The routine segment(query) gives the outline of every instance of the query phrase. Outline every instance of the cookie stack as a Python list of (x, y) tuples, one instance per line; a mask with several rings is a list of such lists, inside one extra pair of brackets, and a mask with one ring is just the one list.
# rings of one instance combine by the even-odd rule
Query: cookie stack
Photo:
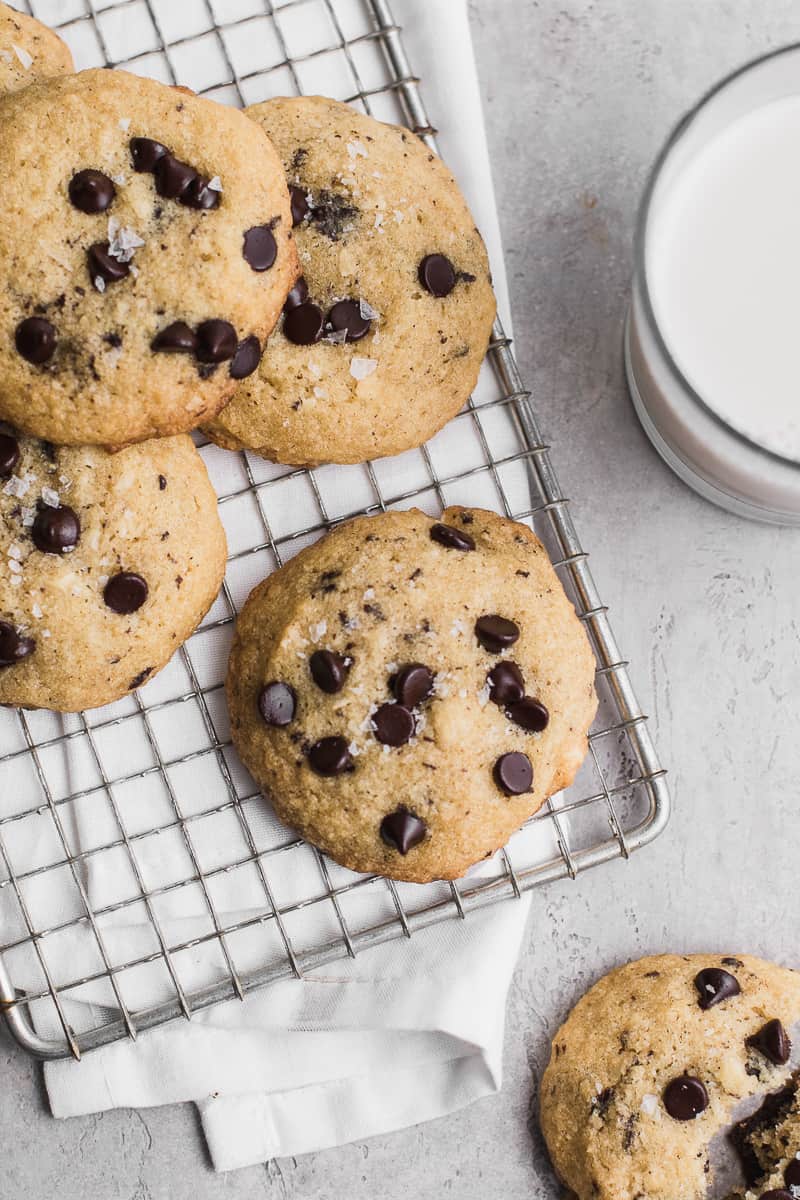
[[(50, 32), (6, 9), (0, 15), (0, 172), (5, 183), (0, 262), (0, 703), (71, 711), (111, 702), (150, 680), (200, 622), (221, 586), (226, 550), (213, 492), (189, 433), (199, 428), (223, 448), (252, 451), (284, 464), (350, 463), (418, 447), (462, 407), (475, 384), (496, 312), (486, 251), (454, 179), (419, 139), (324, 98), (274, 99), (242, 112), (122, 71), (71, 72), (69, 54)], [(241, 616), (228, 681), (234, 739), (252, 773), (288, 821), (346, 865), (414, 880), (455, 877), (497, 848), (554, 790), (570, 782), (581, 762), (594, 709), (594, 656), (541, 546), (528, 529), (489, 513), (455, 509), (437, 522), (419, 512), (382, 514), (341, 527), (257, 588)]]

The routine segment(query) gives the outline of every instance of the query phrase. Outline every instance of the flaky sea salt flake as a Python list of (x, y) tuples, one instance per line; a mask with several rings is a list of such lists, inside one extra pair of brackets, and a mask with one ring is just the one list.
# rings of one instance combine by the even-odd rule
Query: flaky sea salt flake
[(15, 54), (21, 64), (26, 71), (29, 70), (33, 63), (33, 56), (24, 48), (12, 42), (12, 47)]
[(368, 158), (368, 151), (360, 141), (347, 142), (347, 149), (349, 157), (353, 160), (359, 157)]
[(126, 133), (129, 129), (131, 124), (131, 118), (121, 118), (118, 123), (120, 129)]
[(654, 1094), (645, 1094), (642, 1099), (641, 1104), (641, 1110), (647, 1115), (653, 1116), (658, 1110), (658, 1097)]
[(370, 358), (358, 356), (354, 356), (351, 361), (350, 366), (350, 375), (358, 381), (364, 380), (376, 371), (378, 364), (378, 360)]
[(48, 487), (43, 487), (41, 493), (42, 502), (47, 506), (53, 508), (58, 508), (60, 505), (60, 498), (59, 493)]
[(223, 189), (221, 180), (219, 176), (215, 175), (209, 182), (207, 185), (208, 189), (222, 194)]
[(20, 498), (24, 497), (30, 489), (30, 480), (18, 476), (12, 475), (4, 485), (3, 490), (4, 494)]

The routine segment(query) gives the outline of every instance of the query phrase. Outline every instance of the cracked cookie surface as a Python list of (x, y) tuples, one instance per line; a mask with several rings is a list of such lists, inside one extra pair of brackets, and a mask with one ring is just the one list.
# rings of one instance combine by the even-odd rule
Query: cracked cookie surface
[(272, 800), (280, 817), (346, 867), (419, 882), (460, 876), (472, 864), (494, 852), (556, 790), (570, 783), (585, 756), (588, 728), (595, 713), (594, 658), (585, 633), (541, 545), (529, 528), (483, 510), (450, 508), (436, 521), (418, 510), (394, 511), (347, 522), (307, 549), (253, 590), (238, 619), (226, 685), (234, 742), (246, 766)]
[(225, 569), (226, 544), (214, 493), (201, 457), (187, 436), (157, 439), (112, 454), (99, 447), (59, 447), (0, 428), (0, 704), (74, 711), (108, 703), (139, 687), (161, 669), (201, 620), (217, 595)]
[(464, 404), (473, 388), (489, 341), (495, 306), (485, 248), (457, 184), (443, 163), (409, 130), (377, 122), (340, 103), (320, 97), (269, 100), (245, 110), (271, 137), (284, 163), (291, 192), (301, 278), (293, 288), (258, 371), (245, 381), (230, 405), (206, 430), (217, 444), (233, 449), (249, 448), (274, 461), (300, 465), (358, 462), (415, 448), (439, 430)]
[(288, 194), (282, 166), (266, 135), (240, 112), (124, 71), (91, 70), (34, 85), (0, 102), (0, 169), (6, 182), (0, 244), (0, 415), (24, 432), (62, 444), (120, 444), (187, 431), (218, 411), (246, 372), (253, 369), (297, 271)]

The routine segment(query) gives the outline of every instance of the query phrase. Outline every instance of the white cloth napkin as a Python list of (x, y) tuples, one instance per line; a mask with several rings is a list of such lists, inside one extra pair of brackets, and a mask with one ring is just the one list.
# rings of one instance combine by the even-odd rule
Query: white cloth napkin
[[(215, 1168), (222, 1170), (333, 1146), (443, 1115), (499, 1088), (506, 997), (530, 905), (522, 899), (440, 924), (293, 979), (275, 983), (240, 1002), (225, 1003), (163, 1028), (88, 1054), (81, 1062), (48, 1062), (44, 1074), (53, 1113), (60, 1118), (112, 1108), (195, 1101)], [(440, 129), (442, 151), (466, 192), (489, 246), (501, 311), (507, 323), (505, 276), (465, 0), (393, 0), (414, 69), (421, 77), (431, 118)], [(99, 921), (108, 958), (114, 964), (153, 957), (116, 978), (131, 1011), (175, 997), (142, 903), (106, 913)], [(200, 940), (179, 958), (180, 983), (188, 993), (223, 974), (202, 895), (196, 885), (160, 894), (155, 909), (167, 945)], [(140, 891), (124, 848), (83, 858), (80, 877), (95, 911)], [(55, 982), (99, 974), (103, 968), (92, 933), (84, 923), (40, 942)], [(60, 810), (66, 838), (84, 853), (119, 839), (117, 817), (95, 791)], [(26, 881), (26, 900), (37, 927), (45, 930), (82, 912), (80, 896), (65, 867), (60, 891), (52, 872)], [(97, 766), (84, 736), (47, 752), (45, 770), (56, 798), (97, 785)], [(140, 872), (149, 889), (194, 874), (178, 830), (136, 843)], [(168, 820), (161, 781), (151, 774), (116, 790), (117, 805), (130, 835)], [(146, 768), (151, 760), (139, 726), (128, 723), (99, 731), (95, 744), (112, 779)], [(214, 877), (214, 904), (229, 925), (253, 917), (265, 903), (257, 876), (240, 871)], [(282, 901), (320, 893), (319, 866), (308, 849), (269, 859), (270, 883)], [(53, 829), (27, 820), (4, 827), (4, 842), (18, 872), (60, 857)], [(107, 1021), (116, 1001), (105, 979), (66, 992), (63, 1011), (76, 1029)], [(237, 856), (235, 824), (198, 823), (192, 826), (193, 851), (204, 864)], [(268, 958), (274, 927), (255, 923), (227, 941), (239, 971), (255, 969)], [(475, 430), (466, 418), (436, 438), (431, 454), (451, 472), (474, 453)], [(186, 816), (219, 802), (203, 758), (193, 779), (191, 762), (175, 785)], [(34, 787), (27, 758), (4, 768), (0, 815), (26, 808)], [(338, 935), (330, 904), (303, 909), (291, 936), (306, 945)], [(350, 921), (361, 913), (365, 924), (393, 916), (388, 890), (369, 887), (348, 895)], [(190, 750), (194, 735), (188, 706), (171, 710), (163, 731), (154, 715), (154, 738)], [(30, 947), (22, 947), (8, 963), (16, 987), (41, 991), (42, 972)], [(223, 492), (237, 486), (238, 458), (210, 448), (207, 460), (215, 482)], [(552, 835), (545, 822), (522, 833), (525, 861), (552, 856)], [(0, 891), (0, 941), (7, 943), (22, 929), (12, 887)], [(194, 653), (200, 681), (219, 681), (224, 671), (224, 643)], [(414, 470), (417, 454), (380, 464), (382, 482), (399, 493)], [(332, 512), (353, 486), (348, 472), (326, 467), (320, 474)], [(497, 507), (488, 472), (447, 498)], [(512, 422), (503, 408), (493, 412), (496, 455), (519, 448)], [(264, 804), (253, 817), (257, 843), (273, 844), (280, 827)], [(521, 509), (528, 505), (524, 464), (513, 464), (503, 482)], [(33, 1004), (34, 1021), (41, 1036), (61, 1035), (50, 1001)], [(121, 8), (117, 34), (136, 45), (138, 8)], [(169, 693), (178, 660), (144, 690), (151, 702)], [(214, 0), (218, 20), (238, 16), (243, 0)], [(20, 736), (11, 714), (0, 713), (0, 745)], [(411, 909), (422, 902), (422, 890), (403, 884), (401, 894)], [(36, 737), (45, 737), (53, 716), (32, 714)], [(212, 711), (221, 739), (226, 734), (220, 694)], [(255, 579), (232, 581), (238, 599)], [(229, 540), (240, 532), (226, 504)], [(63, 729), (78, 729), (76, 720), (67, 717)]]

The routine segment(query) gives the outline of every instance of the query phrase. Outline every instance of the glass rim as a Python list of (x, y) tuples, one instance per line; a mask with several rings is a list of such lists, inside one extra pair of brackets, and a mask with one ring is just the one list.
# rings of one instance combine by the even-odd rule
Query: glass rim
[[(673, 380), (688, 397), (717, 425), (742, 445), (770, 462), (800, 469), (800, 460), (772, 450), (743, 433), (728, 422), (712, 407), (693, 386), (676, 361), (663, 336), (652, 302), (646, 262), (646, 249), (653, 196), (667, 160), (709, 103), (739, 79), (753, 70), (781, 57), (800, 52), (800, 40), (767, 52), (749, 60), (725, 75), (703, 93), (675, 124), (660, 149), (649, 172), (638, 210), (634, 241), (634, 282), (639, 284), (647, 324)], [(800, 97), (800, 80), (797, 93)]]

